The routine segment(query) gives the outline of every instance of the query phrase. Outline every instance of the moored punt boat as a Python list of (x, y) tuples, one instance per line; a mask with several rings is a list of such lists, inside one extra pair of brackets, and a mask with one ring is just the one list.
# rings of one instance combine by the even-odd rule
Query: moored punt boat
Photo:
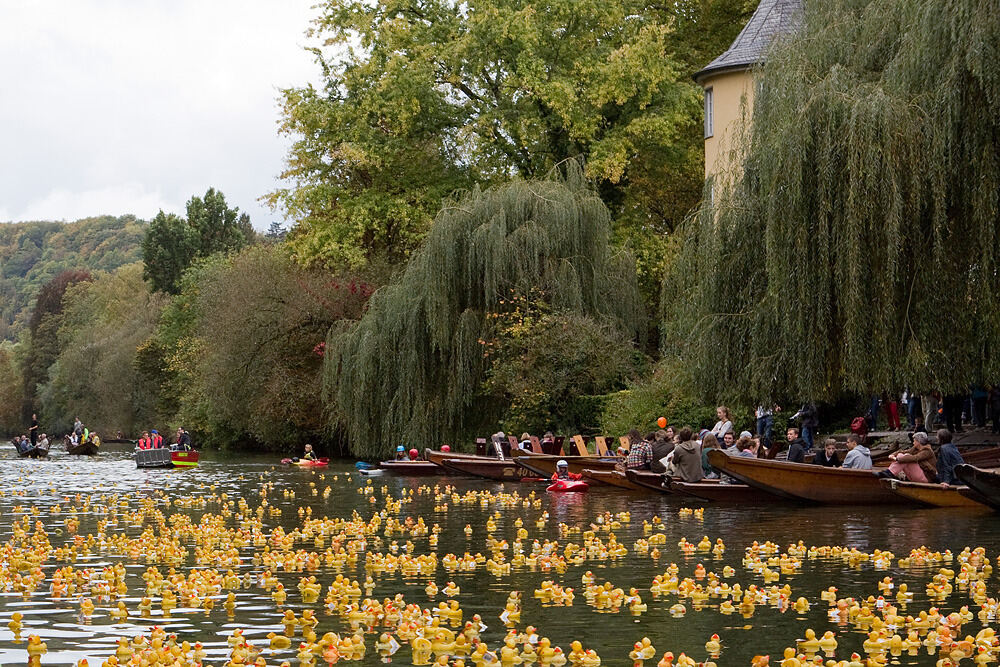
[(447, 458), (436, 461), (445, 471), (473, 476), (498, 481), (519, 481), (527, 475), (533, 475), (511, 460), (504, 460), (488, 457), (467, 456), (459, 458)]
[(441, 466), (444, 459), (469, 459), (498, 460), (494, 457), (486, 456), (481, 456), (474, 454), (469, 454), (456, 452), (437, 450), (429, 448), (424, 448), (424, 459)]
[(648, 470), (636, 469), (625, 469), (625, 475), (629, 481), (641, 487), (659, 492), (665, 494), (671, 494), (670, 489), (663, 485), (665, 478), (663, 474), (653, 472)]
[(567, 461), (569, 471), (575, 474), (582, 474), (584, 469), (605, 470), (612, 470), (621, 461), (616, 457), (540, 455), (518, 452), (513, 455), (515, 463), (543, 477), (550, 477), (556, 472), (556, 465), (559, 460)]
[(961, 494), (961, 487), (944, 487), (939, 484), (914, 482), (895, 479), (883, 479), (881, 484), (885, 485), (898, 495), (932, 507), (952, 507), (985, 508), (983, 504)]
[(449, 474), (447, 469), (433, 462), (424, 460), (388, 460), (379, 462), (379, 468), (384, 471), (407, 476), (419, 476)]
[(845, 505), (858, 504), (903, 504), (909, 501), (881, 484), (881, 480), (873, 471), (828, 467), (809, 464), (791, 463), (729, 455), (721, 450), (709, 450), (708, 461), (714, 468), (746, 483), (775, 495), (794, 500), (804, 500), (816, 503)]
[(678, 494), (696, 497), (700, 499), (718, 502), (757, 503), (762, 501), (772, 502), (782, 499), (746, 484), (725, 484), (717, 482), (707, 482), (689, 483), (674, 479), (670, 479), (669, 490)]
[(962, 456), (965, 463), (981, 468), (994, 468), (1000, 466), (1000, 447), (985, 447), (959, 446), (958, 448)]
[(644, 487), (629, 480), (624, 472), (617, 470), (604, 470), (584, 469), (582, 473), (584, 479), (593, 485), (598, 484), (613, 486), (633, 491), (645, 491)]
[(962, 491), (963, 495), (977, 499), (981, 498), (981, 501), (996, 510), (1000, 510), (1000, 475), (993, 471), (980, 468), (967, 464), (963, 464), (955, 467), (955, 475), (968, 486), (970, 492), (974, 492), (978, 497)]

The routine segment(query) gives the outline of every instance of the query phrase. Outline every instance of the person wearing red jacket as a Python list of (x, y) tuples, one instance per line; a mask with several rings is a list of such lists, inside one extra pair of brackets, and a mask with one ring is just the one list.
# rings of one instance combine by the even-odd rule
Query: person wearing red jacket
[(578, 480), (582, 479), (582, 475), (569, 472), (568, 468), (568, 464), (565, 460), (561, 459), (557, 462), (556, 471), (551, 478), (553, 480)]

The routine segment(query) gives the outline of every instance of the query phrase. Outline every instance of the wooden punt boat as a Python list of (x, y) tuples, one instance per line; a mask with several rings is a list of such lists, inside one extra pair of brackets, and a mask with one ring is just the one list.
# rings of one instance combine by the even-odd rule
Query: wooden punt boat
[(450, 471), (433, 462), (424, 460), (388, 460), (379, 462), (379, 468), (383, 471), (406, 476), (424, 476), (433, 475), (450, 474)]
[(955, 475), (968, 486), (968, 492), (961, 491), (962, 495), (976, 499), (996, 510), (1000, 510), (1000, 475), (993, 471), (984, 469), (968, 464), (963, 464), (955, 467)]
[(650, 489), (663, 494), (671, 494), (670, 489), (663, 485), (665, 477), (663, 474), (653, 472), (648, 470), (634, 469), (626, 469), (625, 474), (628, 480), (646, 489)]
[(592, 485), (596, 484), (612, 486), (632, 491), (645, 491), (644, 487), (629, 480), (624, 472), (616, 470), (606, 470), (584, 469), (582, 473), (585, 480)]
[(43, 458), (47, 457), (49, 452), (50, 442), (46, 443), (44, 446), (38, 445), (22, 450), (15, 441), (14, 443), (15, 449), (20, 457), (25, 458)]
[(693, 483), (683, 482), (672, 478), (669, 483), (670, 492), (716, 502), (753, 503), (777, 501), (778, 498), (759, 489), (745, 484), (725, 484), (717, 482), (706, 482)]
[(723, 450), (709, 450), (708, 461), (714, 468), (750, 485), (784, 498), (809, 501), (814, 503), (846, 505), (857, 504), (904, 504), (909, 501), (881, 484), (881, 480), (873, 471), (827, 467), (809, 464), (792, 463), (728, 455)]
[(99, 447), (92, 442), (84, 442), (74, 446), (70, 444), (68, 440), (66, 442), (66, 449), (68, 454), (73, 455), (79, 455), (94, 456), (99, 453)]
[(442, 468), (449, 472), (468, 475), (498, 481), (518, 481), (527, 476), (534, 476), (534, 473), (529, 472), (513, 461), (487, 457), (466, 457), (457, 458), (447, 458), (436, 461)]
[(944, 487), (939, 484), (923, 483), (893, 479), (883, 479), (882, 484), (887, 486), (896, 494), (930, 507), (951, 507), (984, 508), (983, 504), (961, 494), (961, 487)]
[(560, 459), (567, 462), (569, 471), (576, 474), (582, 474), (584, 469), (605, 470), (612, 470), (621, 461), (616, 457), (542, 455), (518, 452), (513, 455), (515, 463), (543, 477), (549, 478), (556, 472), (556, 464)]
[(981, 468), (991, 468), (1000, 467), (1000, 447), (985, 447), (957, 446), (965, 463)]

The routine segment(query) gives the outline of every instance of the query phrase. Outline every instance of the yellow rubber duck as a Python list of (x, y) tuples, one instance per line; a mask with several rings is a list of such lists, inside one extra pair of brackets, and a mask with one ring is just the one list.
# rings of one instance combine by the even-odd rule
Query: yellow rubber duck
[(833, 632), (828, 630), (823, 635), (818, 641), (819, 648), (825, 653), (830, 654), (836, 650), (838, 643)]
[(705, 648), (708, 653), (714, 657), (718, 655), (721, 651), (721, 642), (718, 634), (713, 634), (705, 644)]
[(269, 632), (266, 636), (268, 639), (270, 648), (274, 650), (280, 650), (289, 649), (291, 646), (292, 640), (288, 637), (284, 635), (279, 635), (273, 632)]
[(797, 644), (802, 651), (807, 654), (816, 653), (820, 647), (820, 643), (813, 629), (809, 628), (805, 630), (805, 638), (797, 640)]

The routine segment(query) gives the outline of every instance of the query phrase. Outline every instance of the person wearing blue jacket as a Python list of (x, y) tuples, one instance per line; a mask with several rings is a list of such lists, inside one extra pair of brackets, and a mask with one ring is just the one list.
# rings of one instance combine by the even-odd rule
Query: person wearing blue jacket
[(956, 466), (964, 463), (964, 460), (957, 448), (952, 442), (952, 433), (945, 429), (940, 429), (937, 433), (939, 448), (937, 459), (937, 472), (938, 480), (942, 485), (947, 487), (952, 484), (961, 484), (955, 476), (954, 471)]

